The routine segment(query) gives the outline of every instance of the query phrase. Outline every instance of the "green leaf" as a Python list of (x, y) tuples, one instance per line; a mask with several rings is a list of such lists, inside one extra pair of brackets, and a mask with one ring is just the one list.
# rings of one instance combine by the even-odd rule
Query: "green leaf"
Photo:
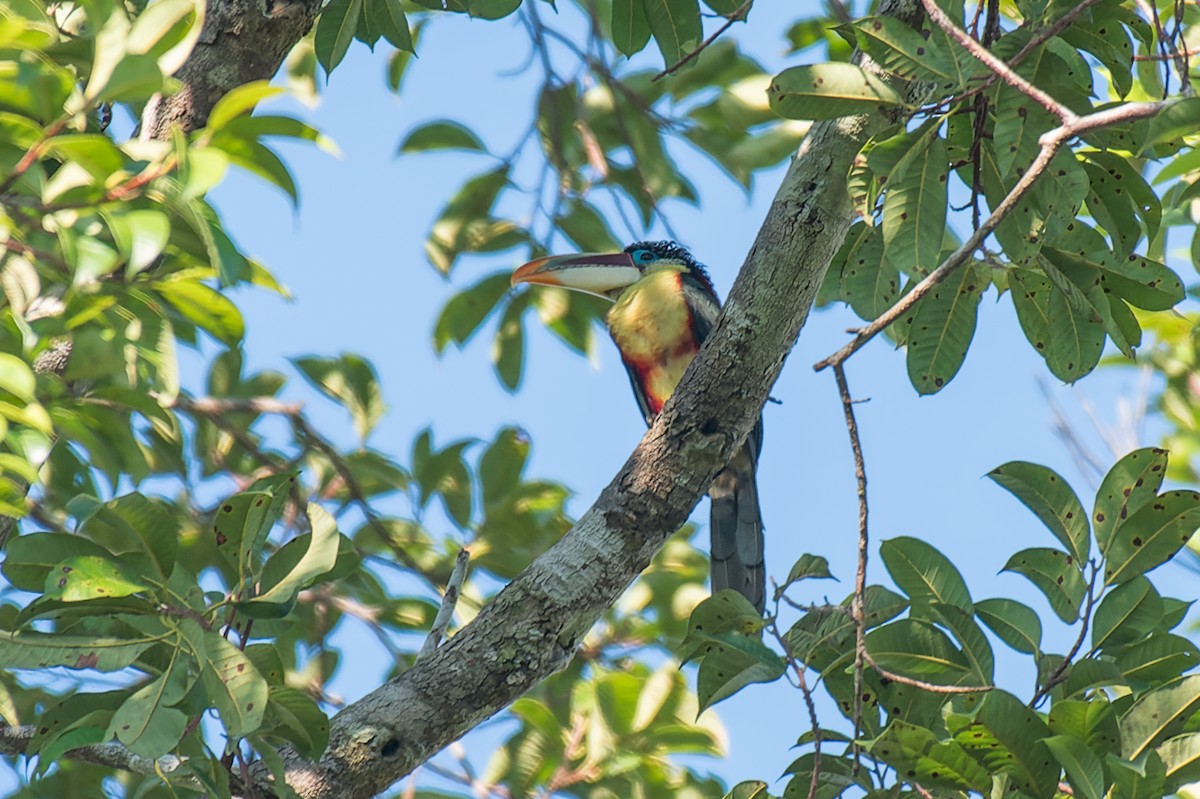
[(1072, 737), (1085, 743), (1088, 748), (1098, 754), (1119, 752), (1121, 743), (1116, 713), (1112, 704), (1102, 697), (1095, 697), (1085, 701), (1081, 700), (1061, 699), (1055, 701), (1048, 716), (1047, 722), (1052, 734)]
[(1080, 607), (1086, 592), (1086, 586), (1078, 566), (1070, 554), (1049, 548), (1028, 548), (1020, 551), (1012, 556), (1002, 570), (1014, 572), (1025, 576), (1045, 595), (1057, 616), (1066, 623), (1071, 624), (1078, 620)]
[[(524, 332), (522, 318), (527, 301), (519, 298), (508, 304), (502, 315), (492, 349), (492, 361), (497, 375), (508, 390), (515, 391), (519, 386), (523, 371), (524, 351)], [(526, 293), (523, 297), (527, 298), (530, 294)]]
[(148, 209), (127, 211), (117, 214), (104, 214), (119, 251), (126, 261), (126, 277), (131, 278), (151, 265), (163, 251), (170, 237), (170, 221), (168, 216), (160, 211)]
[(988, 685), (994, 682), (994, 655), (991, 646), (982, 630), (975, 621), (972, 613), (954, 605), (936, 602), (931, 605), (934, 618), (951, 631), (960, 645), (973, 673), (971, 682), (980, 685)]
[(182, 699), (187, 687), (187, 670), (175, 656), (166, 671), (136, 691), (118, 708), (109, 724), (106, 736), (112, 735), (136, 753), (144, 757), (155, 759), (173, 750), (179, 743), (188, 722), (188, 716), (181, 710), (170, 706)]
[(932, 602), (939, 602), (958, 607), (968, 612), (972, 612), (972, 603), (967, 586), (958, 570), (939, 550), (922, 540), (910, 537), (899, 537), (883, 541), (880, 546), (880, 555), (890, 575), (900, 589), (911, 599), (914, 615), (921, 615), (921, 608), (927, 608)]
[(1146, 577), (1137, 577), (1107, 592), (1097, 607), (1093, 617), (1092, 634), (1092, 647), (1097, 650), (1121, 646), (1143, 637), (1157, 626), (1164, 612), (1164, 605), (1157, 591)]
[(641, 0), (646, 22), (661, 52), (666, 66), (671, 67), (700, 45), (703, 35), (702, 25), (698, 0)]
[(111, 558), (113, 554), (95, 542), (78, 535), (43, 532), (23, 534), (9, 542), (6, 549), (2, 572), (13, 587), (24, 591), (41, 592), (52, 569), (60, 563), (74, 557), (85, 556)]
[(330, 726), (328, 718), (312, 698), (297, 690), (275, 685), (270, 691), (267, 718), (274, 734), (283, 738), (293, 745), (302, 757), (317, 761), (327, 748)]
[(903, 78), (925, 80), (943, 84), (943, 89), (952, 93), (957, 82), (958, 75), (951, 58), (938, 47), (935, 40), (929, 39), (900, 20), (886, 16), (873, 16), (851, 22), (859, 48), (873, 59), (884, 70)]
[(1072, 303), (1068, 296), (1056, 285), (1051, 292), (1047, 312), (1049, 323), (1049, 348), (1046, 354), (1047, 365), (1055, 376), (1068, 383), (1072, 383), (1091, 372), (1099, 362), (1103, 349), (1106, 332), (1103, 324), (1090, 309), (1083, 309)]
[(1138, 696), (1119, 721), (1122, 745), (1122, 756), (1127, 759), (1136, 759), (1163, 738), (1165, 733), (1175, 724), (1183, 720), (1200, 705), (1200, 675), (1185, 676)]
[(215, 707), (230, 738), (241, 738), (257, 730), (261, 725), (268, 701), (269, 689), (267, 684), (244, 653), (218, 633), (209, 630), (198, 637), (194, 630), (189, 636), (189, 641), (202, 666), (201, 678), (209, 701)]
[(1142, 641), (1130, 644), (1121, 649), (1116, 658), (1116, 666), (1131, 683), (1158, 683), (1168, 681), (1195, 667), (1200, 661), (1200, 650), (1188, 639), (1168, 633), (1157, 633)]
[(881, 229), (877, 226), (869, 227), (864, 225), (862, 238), (846, 252), (840, 282), (842, 297), (862, 319), (872, 321), (893, 305), (900, 295), (900, 272), (892, 263), (884, 258), (884, 243)]
[(401, 52), (415, 53), (415, 49), (412, 32), (410, 28), (400, 0), (367, 0), (366, 15), (374, 26), (391, 45)]
[(777, 75), (772, 81), (767, 91), (771, 110), (785, 118), (814, 120), (829, 119), (858, 114), (874, 114), (885, 108), (904, 106), (903, 98), (884, 81), (854, 65), (843, 63), (827, 63), (815, 65), (792, 67)]
[[(316, 503), (309, 503), (307, 510), (311, 533), (299, 536), (292, 542), (304, 552), (290, 569), (281, 575), (271, 574), (271, 560), (265, 565), (263, 576), (263, 592), (245, 605), (252, 606), (267, 604), (287, 604), (293, 602), (300, 590), (308, 586), (315, 578), (328, 572), (333, 568), (338, 553), (339, 539), (336, 522), (331, 515)], [(280, 557), (288, 548), (284, 547), (274, 557)]]
[(244, 334), (244, 322), (238, 308), (223, 295), (203, 284), (193, 280), (179, 279), (155, 283), (156, 290), (187, 320), (195, 324), (222, 342), (232, 346), (239, 344)]
[(568, 212), (557, 219), (557, 224), (564, 234), (582, 251), (599, 252), (619, 250), (621, 246), (605, 220), (595, 207), (586, 201), (580, 200), (572, 204)]
[(988, 474), (989, 478), (1010, 492), (1037, 516), (1072, 555), (1080, 569), (1090, 554), (1090, 538), (1087, 515), (1074, 491), (1062, 477), (1048, 467), (1021, 461), (1013, 461), (998, 467)]
[(703, 656), (713, 636), (734, 633), (746, 636), (759, 634), (762, 628), (762, 615), (740, 594), (726, 588), (702, 601), (693, 609), (689, 618), (688, 631), (682, 644), (681, 658), (685, 663), (697, 656)]
[(1105, 476), (1098, 490), (1095, 502), (1093, 518), (1096, 542), (1102, 555), (1107, 555), (1117, 528), (1121, 523), (1155, 497), (1166, 473), (1169, 454), (1166, 450), (1155, 448), (1143, 448), (1130, 453), (1119, 460)]
[(46, 577), (45, 595), (49, 598), (67, 602), (73, 602), (105, 597), (107, 598), (128, 596), (141, 591), (149, 590), (150, 586), (139, 579), (137, 574), (127, 566), (113, 559), (91, 555), (81, 555), (72, 557), (55, 566)]
[(317, 23), (314, 42), (318, 60), (328, 76), (345, 56), (357, 30), (363, 10), (363, 0), (332, 0), (323, 9)]
[(521, 476), (530, 454), (530, 440), (528, 435), (523, 429), (512, 427), (505, 427), (498, 431), (495, 438), (480, 457), (478, 472), (485, 510), (499, 503), (511, 493), (521, 482)]
[(1165, 742), (1157, 749), (1166, 769), (1165, 775), (1170, 786), (1182, 786), (1186, 783), (1192, 783), (1200, 779), (1200, 733), (1193, 732), (1172, 738)]
[(0, 353), (0, 389), (8, 392), (23, 402), (30, 403), (35, 400), (36, 379), (30, 366), (21, 359), (8, 353)]
[(825, 557), (804, 553), (795, 563), (789, 572), (785, 585), (790, 585), (798, 581), (806, 579), (837, 579), (830, 573), (828, 561)]
[(873, 659), (883, 668), (889, 671), (941, 685), (973, 684), (971, 668), (966, 658), (942, 631), (928, 623), (904, 618), (873, 630), (866, 635), (867, 649)]
[(1133, 762), (1110, 754), (1106, 758), (1114, 784), (1113, 799), (1161, 799), (1168, 793), (1165, 789), (1165, 766), (1156, 751), (1150, 751)]
[(120, 554), (127, 563), (135, 563), (136, 556), (144, 554), (151, 562), (140, 565), (150, 577), (163, 581), (170, 576), (175, 565), (180, 535), (180, 526), (175, 507), (163, 500), (147, 498), (136, 491), (94, 507), (88, 514), (78, 514), (81, 531), (116, 554)]
[(207, 119), (206, 130), (211, 134), (220, 130), (233, 120), (251, 112), (259, 102), (284, 92), (283, 88), (270, 85), (268, 81), (264, 80), (240, 85), (226, 93), (217, 101)]
[(369, 361), (355, 354), (345, 353), (336, 358), (310, 356), (292, 359), (292, 363), (298, 368), (310, 384), (332, 399), (342, 404), (350, 414), (360, 439), (365, 441), (386, 410), (375, 369)]
[(1008, 272), (1011, 299), (1023, 332), (1029, 342), (1042, 358), (1047, 358), (1051, 335), (1050, 308), (1050, 297), (1053, 290), (1052, 284), (1042, 274), (1032, 270), (1011, 268)]
[(1150, 501), (1118, 526), (1110, 542), (1105, 562), (1105, 585), (1119, 584), (1152, 569), (1171, 559), (1190, 539), (1200, 525), (1200, 493), (1189, 491), (1170, 491)]
[(731, 633), (705, 634), (709, 647), (702, 659), (697, 677), (696, 693), (701, 711), (736, 693), (748, 684), (773, 681), (781, 677), (786, 669), (786, 662), (757, 640)]
[(1082, 740), (1066, 735), (1057, 735), (1043, 739), (1044, 744), (1065, 771), (1076, 796), (1085, 799), (1103, 799), (1106, 789), (1103, 767), (1100, 761)]
[(906, 776), (928, 787), (981, 792), (986, 792), (991, 784), (991, 775), (970, 757), (960, 745), (952, 741), (939, 741), (931, 731), (922, 727), (898, 719), (892, 721), (880, 736), (868, 746), (871, 754)]
[(910, 150), (887, 176), (882, 225), (886, 258), (902, 272), (910, 273), (915, 270), (931, 271), (938, 265), (947, 210), (948, 157), (945, 143), (937, 134), (937, 125), (930, 125), (927, 133), (916, 137)]
[(935, 288), (919, 302), (906, 339), (907, 347), (906, 365), (910, 380), (920, 395), (935, 394), (952, 380), (961, 367), (974, 334), (977, 320), (977, 311), (986, 283), (981, 271), (972, 264), (960, 269)]
[(1040, 653), (1042, 627), (1040, 619), (1035, 611), (1024, 604), (1011, 599), (997, 598), (982, 600), (974, 603), (975, 612), (979, 619), (1003, 641), (1018, 652), (1034, 655)]
[(613, 0), (612, 9), (611, 26), (613, 43), (623, 55), (630, 57), (644, 49), (650, 38), (650, 29), (643, 8), (643, 0)]
[(1151, 119), (1149, 135), (1139, 151), (1143, 153), (1153, 145), (1172, 142), (1195, 133), (1200, 127), (1200, 97), (1176, 99)]
[(509, 291), (511, 273), (506, 269), (487, 276), (473, 285), (455, 294), (444, 306), (436, 322), (433, 337), (434, 351), (440, 354), (450, 342), (461, 346), (475, 333)]
[(1147, 310), (1158, 311), (1170, 310), (1185, 299), (1186, 292), (1182, 281), (1176, 273), (1165, 265), (1136, 254), (1131, 254), (1122, 258), (1115, 256), (1108, 257), (1100, 264), (1102, 285), (1134, 306)]
[(1005, 691), (995, 690), (986, 695), (974, 722), (956, 732), (954, 739), (994, 775), (1002, 774), (1008, 777), (1011, 786), (1030, 796), (1048, 799), (1054, 794), (1058, 782), (1059, 768), (1043, 742), (1049, 735), (1049, 730), (1039, 716), (1015, 697)]
[[(412, 130), (399, 146), (398, 153), (423, 152), (441, 150), (460, 150), (486, 152), (486, 148), (474, 132), (462, 124), (449, 120), (440, 120), (422, 125)], [(385, 0), (375, 0), (380, 3)]]
[(59, 666), (75, 669), (93, 669), (105, 672), (118, 671), (130, 665), (150, 646), (155, 643), (155, 639), (137, 639), (133, 640), (77, 635), (66, 635), (27, 632), (16, 635), (0, 634), (0, 668), (13, 669), (46, 669)]

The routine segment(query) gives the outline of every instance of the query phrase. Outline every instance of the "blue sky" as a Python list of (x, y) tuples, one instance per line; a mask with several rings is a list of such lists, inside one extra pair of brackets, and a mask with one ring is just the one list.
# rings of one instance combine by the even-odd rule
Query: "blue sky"
[[(375, 362), (389, 409), (370, 442), (406, 462), (415, 433), (431, 424), (439, 444), (461, 437), (490, 438), (500, 425), (517, 424), (529, 431), (534, 445), (529, 474), (561, 480), (576, 491), (571, 511), (581, 514), (624, 461), (645, 430), (618, 357), (605, 336), (593, 363), (572, 354), (543, 330), (530, 330), (523, 387), (516, 395), (505, 392), (490, 372), (490, 334), (438, 359), (431, 347), (433, 320), (453, 291), (498, 268), (515, 268), (523, 252), (463, 260), (449, 285), (426, 262), (421, 246), (434, 218), (462, 180), (487, 166), (486, 155), (450, 154), (393, 157), (407, 131), (436, 117), (466, 121), (495, 151), (506, 152), (528, 125), (538, 73), (506, 74), (527, 64), (527, 35), (515, 18), (493, 23), (446, 15), (428, 27), (400, 97), (387, 92), (385, 45), (375, 55), (356, 43), (312, 111), (283, 100), (272, 108), (298, 112), (332, 138), (344, 153), (340, 160), (307, 147), (282, 147), (302, 193), (296, 213), (278, 191), (234, 173), (213, 194), (228, 228), (245, 251), (266, 264), (293, 291), (293, 301), (242, 289), (236, 297), (247, 319), (247, 368), (291, 371), (287, 356), (357, 352)], [(1028, 510), (982, 475), (1014, 458), (1045, 463), (1069, 478), (1087, 505), (1094, 494), (1053, 432), (1051, 413), (1039, 380), (1087, 434), (1077, 390), (1060, 386), (1021, 336), (1008, 300), (996, 304), (994, 290), (984, 297), (977, 334), (961, 373), (940, 395), (919, 399), (907, 380), (903, 355), (879, 338), (846, 366), (858, 413), (870, 484), (873, 582), (888, 582), (876, 553), (879, 539), (915, 535), (937, 546), (960, 567), (975, 598), (1017, 597), (1043, 613), (1049, 650), (1065, 651), (1073, 637), (1024, 578), (998, 572), (1013, 551), (1055, 543)], [(831, 373), (814, 374), (810, 365), (842, 345), (857, 318), (842, 308), (813, 313), (772, 394), (782, 402), (765, 410), (766, 438), (759, 474), (770, 574), (781, 579), (804, 551), (826, 556), (841, 583), (813, 582), (796, 594), (801, 601), (840, 600), (853, 586), (857, 515), (854, 473), (838, 395)], [(710, 271), (722, 297), (727, 293), (783, 172), (761, 173), (749, 198), (705, 158), (680, 151), (677, 159), (704, 199), (700, 208), (667, 203), (672, 228)], [(794, 756), (788, 747), (807, 726), (800, 694), (783, 684), (751, 687), (717, 708), (729, 732), (729, 759), (702, 765), (732, 783), (749, 778), (775, 779)], [(755, 9), (749, 24), (731, 31), (771, 72), (802, 62), (785, 56), (784, 31), (794, 9), (779, 2)], [(378, 683), (385, 654), (370, 636), (349, 627), (338, 643), (354, 651), (331, 689), (352, 701)], [(1118, 397), (1134, 391), (1135, 371), (1109, 369), (1083, 380), (1082, 391), (1110, 421)], [(296, 377), (286, 396), (307, 401), (317, 425), (345, 445), (353, 444), (353, 430), (339, 409), (307, 392)], [(1033, 671), (996, 642), (999, 684), (1028, 692)], [(1193, 596), (1194, 574), (1170, 564), (1153, 575), (1164, 595)], [(497, 733), (495, 728), (467, 738), (467, 751), (481, 768)], [(195, 369), (186, 385), (202, 385), (197, 359), (188, 359)], [(818, 708), (831, 723), (838, 717), (828, 701)], [(652, 51), (639, 57), (652, 67), (659, 57)], [(694, 518), (706, 524), (706, 501)]]

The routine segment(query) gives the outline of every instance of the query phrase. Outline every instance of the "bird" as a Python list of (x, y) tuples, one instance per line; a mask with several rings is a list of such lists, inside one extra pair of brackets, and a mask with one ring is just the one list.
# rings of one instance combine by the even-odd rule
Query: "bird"
[[(687, 249), (673, 241), (642, 241), (614, 253), (586, 253), (542, 257), (520, 266), (512, 275), (511, 284), (549, 285), (599, 296), (612, 302), (604, 321), (625, 365), (637, 403), (648, 426), (662, 409), (717, 320), (722, 306), (708, 273)], [(765, 575), (763, 527), (756, 482), (757, 465), (764, 435), (761, 415), (754, 429), (710, 486), (710, 545), (712, 592), (733, 588), (762, 613), (765, 605)]]

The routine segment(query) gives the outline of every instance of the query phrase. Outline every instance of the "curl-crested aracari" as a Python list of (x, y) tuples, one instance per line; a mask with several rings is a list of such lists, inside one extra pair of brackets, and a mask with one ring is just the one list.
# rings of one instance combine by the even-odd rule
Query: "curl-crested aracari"
[[(606, 317), (607, 327), (620, 352), (640, 408), (648, 424), (660, 412), (720, 314), (720, 302), (705, 270), (686, 249), (673, 242), (638, 242), (617, 253), (541, 257), (516, 269), (511, 282), (552, 285), (600, 296), (614, 302)], [(765, 604), (765, 580), (762, 525), (756, 486), (756, 468), (762, 441), (762, 419), (709, 489), (711, 504), (710, 531), (713, 592), (729, 587), (743, 594), (761, 613)]]

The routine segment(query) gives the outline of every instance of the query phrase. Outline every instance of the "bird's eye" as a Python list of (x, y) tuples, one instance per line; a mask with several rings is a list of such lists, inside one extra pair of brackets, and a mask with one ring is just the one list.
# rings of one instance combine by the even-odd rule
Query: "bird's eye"
[(653, 254), (646, 250), (640, 250), (637, 254), (637, 260), (642, 263), (646, 263), (650, 262), (653, 258)]

